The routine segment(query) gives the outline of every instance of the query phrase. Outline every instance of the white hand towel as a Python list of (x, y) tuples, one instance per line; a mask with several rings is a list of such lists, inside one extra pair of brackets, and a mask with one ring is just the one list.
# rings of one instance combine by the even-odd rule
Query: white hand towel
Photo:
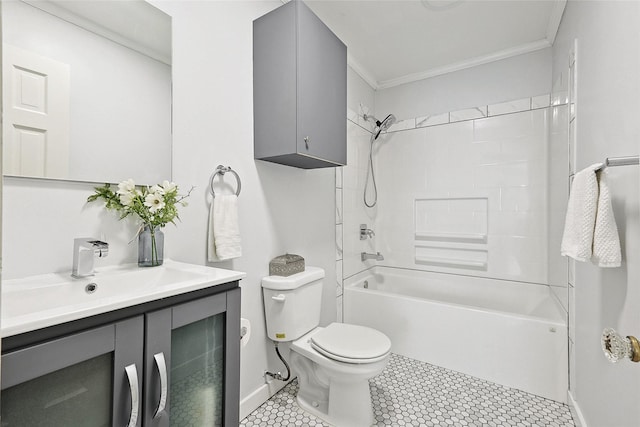
[(214, 204), (213, 199), (210, 205), (208, 228), (207, 239), (207, 246), (208, 262), (214, 262), (219, 261), (215, 249), (214, 226)]
[(607, 173), (606, 169), (599, 173), (599, 193), (595, 223), (593, 246), (593, 261), (600, 267), (619, 267), (621, 264), (621, 250), (619, 237), (611, 202), (607, 179)]
[(567, 211), (564, 232), (561, 247), (561, 254), (583, 262), (591, 260), (600, 267), (619, 267), (621, 262), (621, 253), (619, 237), (613, 213), (607, 181), (607, 171), (595, 172), (602, 167), (602, 164), (594, 164), (577, 173), (574, 178), (571, 189)]
[(591, 258), (598, 197), (598, 184), (596, 174), (596, 170), (602, 166), (602, 164), (594, 164), (575, 174), (571, 188), (565, 222), (565, 227), (561, 247), (561, 254), (572, 258), (578, 261), (586, 262)]
[(221, 261), (239, 257), (242, 255), (238, 218), (237, 199), (237, 195), (219, 195), (214, 198), (210, 211), (209, 224), (208, 249), (208, 258), (209, 262)]

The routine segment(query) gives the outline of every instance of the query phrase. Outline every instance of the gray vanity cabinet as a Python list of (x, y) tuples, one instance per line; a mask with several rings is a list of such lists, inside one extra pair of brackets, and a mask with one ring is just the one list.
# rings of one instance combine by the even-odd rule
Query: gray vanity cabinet
[(1, 410), (2, 426), (116, 427), (187, 426), (235, 426), (239, 425), (240, 289), (237, 281), (179, 295), (3, 339)]
[(254, 114), (254, 158), (302, 168), (317, 168), (346, 165), (346, 76), (347, 72), (346, 47), (302, 1), (294, 0), (253, 21)]
[(34, 345), (2, 355), (2, 400), (1, 405), (3, 426), (97, 426), (142, 426), (139, 408), (143, 361), (143, 316), (130, 319)]
[[(239, 394), (239, 338), (240, 334), (239, 317), (240, 290), (216, 295), (146, 314), (145, 377), (145, 426), (223, 426), (237, 426), (239, 422), (238, 404)], [(227, 346), (224, 337), (235, 337), (236, 341)], [(224, 395), (235, 396), (235, 400), (224, 399)]]

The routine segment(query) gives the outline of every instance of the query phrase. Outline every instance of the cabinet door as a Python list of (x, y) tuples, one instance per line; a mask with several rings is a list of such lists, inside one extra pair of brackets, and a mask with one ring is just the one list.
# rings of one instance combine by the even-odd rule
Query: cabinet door
[(236, 289), (225, 294), (220, 294), (146, 314), (145, 379), (145, 426), (185, 426), (189, 425), (206, 426), (238, 426), (239, 376), (239, 312), (240, 290)]
[(297, 23), (298, 39), (297, 53), (298, 117), (297, 143), (298, 153), (326, 160), (341, 165), (346, 165), (346, 76), (347, 70), (346, 47), (304, 3), (300, 1), (296, 3), (298, 15)]
[(141, 426), (141, 406), (143, 318), (139, 316), (118, 323), (86, 331), (7, 353), (2, 355), (2, 399), (1, 410), (2, 426), (58, 426), (62, 427), (87, 426)]

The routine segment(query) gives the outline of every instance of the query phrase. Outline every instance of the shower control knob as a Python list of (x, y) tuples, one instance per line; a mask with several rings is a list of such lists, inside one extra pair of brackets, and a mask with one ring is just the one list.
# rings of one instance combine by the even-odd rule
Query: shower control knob
[(622, 359), (627, 358), (634, 362), (640, 362), (640, 342), (633, 336), (623, 337), (610, 327), (603, 330), (601, 342), (603, 351), (608, 360), (612, 363), (615, 363)]
[(308, 150), (309, 148), (310, 137), (309, 136), (305, 136), (304, 139), (305, 145)]

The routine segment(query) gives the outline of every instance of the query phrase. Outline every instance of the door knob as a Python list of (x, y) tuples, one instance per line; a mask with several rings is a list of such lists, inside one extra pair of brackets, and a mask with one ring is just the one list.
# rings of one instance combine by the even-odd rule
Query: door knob
[(632, 336), (623, 337), (610, 327), (603, 330), (601, 341), (603, 351), (608, 360), (612, 363), (615, 363), (622, 359), (627, 358), (634, 362), (640, 362), (640, 343), (636, 337)]

